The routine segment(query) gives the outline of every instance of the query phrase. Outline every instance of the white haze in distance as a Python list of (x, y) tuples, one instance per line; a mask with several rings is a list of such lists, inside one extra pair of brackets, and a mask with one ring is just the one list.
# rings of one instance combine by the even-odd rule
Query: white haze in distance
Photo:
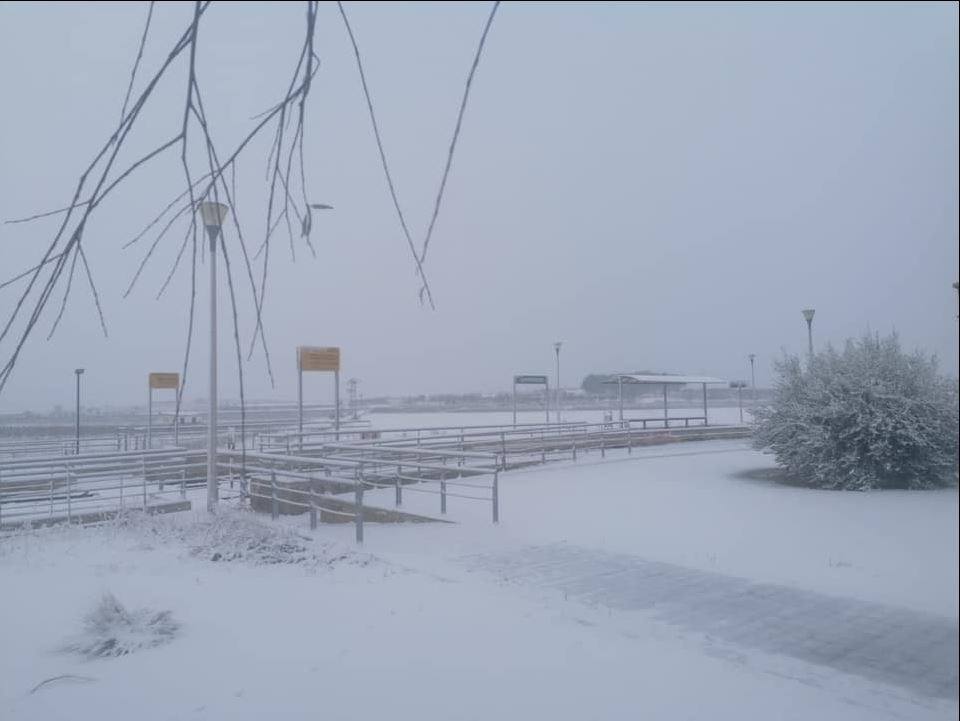
[[(321, 5), (317, 48), (323, 62), (312, 97), (306, 148), (312, 200), (336, 206), (316, 218), (317, 261), (301, 246), (293, 266), (283, 232), (275, 246), (265, 317), (278, 380), (271, 390), (260, 354), (245, 367), (250, 397), (295, 397), (294, 346), (303, 344), (343, 346), (344, 378), (359, 377), (364, 395), (504, 390), (513, 372), (553, 372), (553, 340), (563, 339), (563, 383), (576, 386), (586, 372), (646, 369), (748, 378), (747, 353), (758, 354), (758, 382), (769, 382), (770, 361), (784, 348), (802, 353), (807, 339), (800, 309), (814, 306), (817, 345), (869, 331), (898, 330), (906, 347), (936, 352), (946, 370), (956, 374), (958, 231), (958, 20), (956, 4), (848, 5), (508, 4), (501, 6), (479, 67), (427, 267), (438, 310), (417, 304), (418, 283), (387, 192), (351, 51), (335, 5)], [(0, 217), (7, 219), (65, 205), (83, 167), (115, 126), (147, 3), (0, 4)], [(0, 409), (43, 408), (72, 401), (74, 367), (85, 366), (85, 404), (143, 403), (147, 371), (180, 370), (186, 325), (188, 274), (182, 273), (162, 301), (153, 300), (180, 241), (172, 235), (130, 299), (120, 297), (142, 255), (119, 248), (183, 186), (173, 155), (113, 197), (84, 241), (104, 299), (110, 338), (102, 339), (88, 290), (79, 282), (60, 331), (45, 342), (58, 300), (52, 302), (0, 401)], [(465, 78), (489, 4), (349, 4), (403, 207), (418, 241), (426, 229)], [(215, 130), (226, 147), (250, 127), (250, 118), (277, 100), (292, 69), (304, 11), (298, 4), (214, 4), (201, 30), (200, 72)], [(0, 226), (3, 279), (32, 265), (56, 222)], [(183, 84), (178, 73), (159, 93), (136, 142), (142, 150), (174, 134), (182, 111)], [(238, 174), (242, 217), (262, 234), (265, 147), (260, 145)], [(192, 10), (190, 4), (158, 4), (143, 72), (153, 69)], [(206, 267), (202, 267), (189, 399), (206, 395)], [(231, 326), (221, 315), (222, 396), (238, 394)], [(329, 378), (308, 378), (309, 399), (330, 400)], [(18, 289), (0, 290), (0, 310), (9, 313)]]

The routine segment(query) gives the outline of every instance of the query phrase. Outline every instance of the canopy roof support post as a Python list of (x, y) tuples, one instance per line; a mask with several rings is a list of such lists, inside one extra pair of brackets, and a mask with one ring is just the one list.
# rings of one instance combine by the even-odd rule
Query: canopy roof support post
[(706, 426), (708, 425), (707, 398), (707, 383), (702, 383), (703, 397), (704, 424)]
[(669, 427), (668, 426), (668, 411), (667, 390), (668, 386), (665, 382), (663, 385), (663, 404), (664, 420), (665, 428)]
[(622, 423), (624, 419), (623, 410), (622, 378), (622, 376), (618, 376), (618, 393), (619, 415), (619, 419)]

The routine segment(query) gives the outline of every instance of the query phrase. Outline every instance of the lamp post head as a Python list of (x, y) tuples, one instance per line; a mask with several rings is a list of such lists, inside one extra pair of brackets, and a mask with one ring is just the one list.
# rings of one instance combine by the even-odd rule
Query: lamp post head
[(74, 370), (74, 371), (77, 376), (82, 375), (85, 371), (86, 370), (82, 368), (78, 368)]
[(199, 204), (199, 212), (204, 226), (207, 231), (211, 244), (211, 251), (213, 250), (215, 241), (221, 230), (222, 224), (229, 210), (228, 206), (218, 202), (204, 201)]
[(199, 204), (199, 210), (203, 224), (206, 226), (215, 226), (219, 228), (222, 224), (226, 216), (229, 209), (225, 204), (216, 202), (204, 201)]
[(328, 210), (333, 209), (333, 206), (331, 205), (320, 203), (311, 203), (310, 206), (311, 208), (319, 210)]
[(807, 323), (811, 323), (814, 317), (815, 310), (811, 308), (802, 310), (803, 316)]
[(225, 204), (206, 201), (199, 204), (199, 210), (203, 224), (206, 226), (215, 226), (219, 228), (222, 224), (226, 216), (229, 209)]
[(562, 345), (562, 341), (555, 341), (553, 345), (556, 352), (559, 353), (560, 350)]

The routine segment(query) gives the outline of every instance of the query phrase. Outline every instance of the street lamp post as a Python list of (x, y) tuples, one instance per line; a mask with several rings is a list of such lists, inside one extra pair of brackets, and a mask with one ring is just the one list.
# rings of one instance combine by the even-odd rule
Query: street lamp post
[(209, 239), (210, 259), (210, 344), (209, 377), (208, 438), (207, 459), (207, 511), (215, 512), (218, 501), (217, 470), (217, 409), (218, 403), (217, 380), (217, 275), (216, 271), (217, 241), (222, 230), (222, 224), (229, 209), (226, 205), (216, 202), (202, 202), (199, 206), (200, 215)]
[(812, 332), (812, 323), (814, 316), (816, 310), (809, 308), (801, 311), (808, 327), (808, 352), (810, 361), (812, 361), (814, 354)]
[(80, 377), (84, 372), (84, 368), (78, 368), (74, 370), (76, 381), (76, 406), (75, 429), (75, 454), (80, 456)]
[(555, 414), (557, 423), (561, 423), (560, 394), (560, 352), (562, 344), (562, 341), (558, 341), (554, 343), (554, 347), (556, 356), (556, 409)]
[(750, 362), (751, 370), (751, 388), (752, 400), (754, 407), (756, 404), (756, 393), (755, 370), (755, 354), (751, 353), (748, 356)]

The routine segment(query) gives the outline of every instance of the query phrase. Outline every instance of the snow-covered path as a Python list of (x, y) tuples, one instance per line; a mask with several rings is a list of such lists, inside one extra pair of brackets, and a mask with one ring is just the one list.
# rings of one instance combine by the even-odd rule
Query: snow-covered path
[(811, 592), (779, 585), (752, 582), (748, 580), (620, 554), (562, 544), (521, 548), (513, 553), (467, 557), (467, 564), (508, 580), (559, 590), (568, 598), (621, 611), (651, 611), (654, 618), (738, 647), (781, 655), (904, 688), (918, 695), (957, 699), (958, 684), (958, 626), (955, 620), (911, 610)]

